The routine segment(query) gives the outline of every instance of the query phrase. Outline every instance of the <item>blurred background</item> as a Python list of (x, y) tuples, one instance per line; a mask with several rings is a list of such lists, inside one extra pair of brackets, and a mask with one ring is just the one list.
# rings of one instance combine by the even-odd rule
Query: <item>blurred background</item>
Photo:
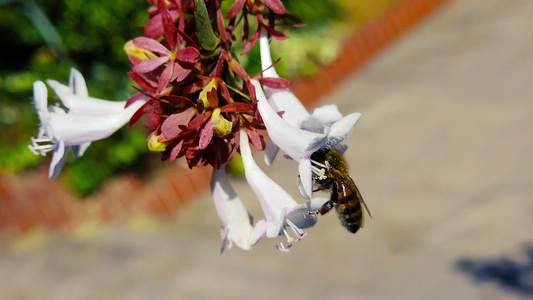
[[(189, 170), (182, 164), (160, 163), (158, 155), (147, 155), (144, 126), (122, 129), (110, 139), (93, 143), (82, 159), (69, 161), (59, 179), (51, 183), (46, 177), (49, 159), (35, 156), (25, 147), (37, 132), (38, 119), (30, 103), (32, 81), (52, 78), (66, 83), (71, 66), (78, 68), (86, 77), (91, 96), (124, 101), (134, 90), (126, 73), (130, 67), (122, 49), (125, 42), (142, 33), (135, 27), (146, 23), (146, 1), (28, 1), (0, 0), (0, 41), (2, 56), (0, 71), (0, 299), (270, 299), (276, 297), (302, 299), (528, 299), (533, 297), (533, 201), (533, 135), (533, 84), (533, 2), (528, 0), (475, 2), (463, 0), (284, 1), (289, 11), (298, 15), (308, 26), (289, 31), (290, 40), (273, 44), (274, 56), (282, 56), (279, 72), (294, 81), (294, 91), (310, 108), (335, 102), (344, 114), (358, 110), (364, 114), (347, 143), (351, 173), (375, 218), (367, 220), (365, 228), (353, 236), (341, 227), (334, 212), (320, 218), (316, 227), (286, 255), (278, 252), (273, 245), (283, 240), (262, 240), (251, 253), (235, 249), (220, 255), (219, 223), (208, 191), (210, 169)], [(262, 168), (296, 197), (296, 165), (279, 158), (271, 168)], [(235, 188), (256, 219), (261, 218), (260, 207), (236, 167)], [(250, 73), (257, 72), (258, 48), (241, 60)], [(262, 165), (262, 152), (255, 159)]]

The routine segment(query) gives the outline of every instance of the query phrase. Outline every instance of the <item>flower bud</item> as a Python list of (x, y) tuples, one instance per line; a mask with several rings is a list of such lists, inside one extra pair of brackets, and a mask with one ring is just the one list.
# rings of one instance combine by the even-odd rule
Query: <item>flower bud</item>
[(134, 57), (142, 61), (150, 59), (157, 58), (157, 57), (153, 52), (139, 48), (134, 45), (132, 40), (129, 40), (124, 46), (124, 52), (129, 56)]
[(220, 138), (221, 137), (228, 135), (232, 130), (232, 123), (224, 118), (220, 113), (222, 113), (221, 112), (220, 108), (216, 108), (213, 112), (211, 119), (211, 121), (213, 125), (213, 132), (217, 134)]
[(168, 143), (163, 143), (158, 141), (159, 136), (157, 135), (152, 135), (148, 142), (148, 147), (150, 151), (155, 152), (162, 152), (166, 150), (166, 145), (167, 147)]
[(199, 99), (202, 100), (205, 108), (211, 107), (207, 95), (207, 93), (214, 89), (217, 89), (218, 85), (218, 81), (214, 78), (213, 78), (205, 85), (199, 95)]

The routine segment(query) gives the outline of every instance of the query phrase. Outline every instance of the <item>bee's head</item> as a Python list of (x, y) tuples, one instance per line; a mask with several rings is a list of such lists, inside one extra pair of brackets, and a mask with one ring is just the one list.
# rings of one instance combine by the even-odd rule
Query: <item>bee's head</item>
[(320, 148), (311, 155), (311, 160), (317, 161), (318, 162), (322, 162), (326, 160), (326, 156), (327, 154), (330, 150), (330, 148)]

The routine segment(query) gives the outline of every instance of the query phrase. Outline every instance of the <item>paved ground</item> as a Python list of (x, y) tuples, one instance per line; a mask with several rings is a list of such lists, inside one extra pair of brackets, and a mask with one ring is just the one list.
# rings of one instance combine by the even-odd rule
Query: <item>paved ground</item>
[[(533, 18), (533, 2), (529, 0), (502, 1), (488, 0), (481, 2), (464, 0), (454, 2), (404, 38), (361, 72), (354, 75), (323, 103), (337, 102), (343, 112), (362, 111), (363, 117), (348, 142), (350, 148), (347, 156), (353, 175), (374, 216), (354, 237), (341, 227), (333, 214), (322, 217), (315, 228), (286, 255), (275, 251), (273, 240), (264, 240), (251, 253), (234, 249), (219, 256), (218, 221), (209, 195), (202, 196), (178, 217), (163, 220), (137, 215), (112, 225), (87, 222), (71, 234), (32, 232), (20, 237), (12, 246), (0, 248), (0, 299), (324, 299), (525, 299), (533, 295), (533, 266), (527, 265), (520, 246), (533, 240), (533, 117)], [(290, 163), (279, 160), (268, 172), (282, 183), (293, 183), (295, 171), (287, 169)], [(238, 192), (257, 213), (258, 208), (244, 182), (236, 182)], [(488, 279), (477, 284), (471, 273), (459, 271), (457, 265), (460, 260), (465, 268), (473, 265), (477, 275)]]

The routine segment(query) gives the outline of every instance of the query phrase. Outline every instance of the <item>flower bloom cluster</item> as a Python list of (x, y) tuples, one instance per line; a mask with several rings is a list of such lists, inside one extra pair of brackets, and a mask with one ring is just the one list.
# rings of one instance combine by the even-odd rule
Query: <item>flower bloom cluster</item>
[[(259, 1), (236, 1), (226, 15), (227, 23), (224, 19), (219, 1), (197, 1), (177, 0), (173, 1), (154, 1), (155, 6), (151, 7), (149, 11), (151, 17), (144, 29), (145, 36), (134, 38), (125, 48), (133, 66), (129, 75), (142, 89), (128, 101), (128, 105), (136, 102), (143, 94), (150, 99), (132, 119), (132, 124), (143, 114), (147, 115), (145, 125), (151, 132), (151, 145), (163, 154), (163, 159), (172, 161), (184, 156), (190, 168), (205, 165), (211, 165), (217, 169), (231, 161), (239, 147), (239, 133), (241, 129), (246, 131), (253, 146), (261, 151), (264, 147), (264, 138), (260, 131), (265, 128), (257, 109), (254, 88), (251, 82), (253, 77), (247, 74), (232, 53), (232, 44), (239, 22), (244, 22), (244, 36), (248, 36), (248, 15), (252, 15), (258, 22), (260, 28), (267, 28), (279, 38), (285, 37), (263, 21), (263, 12), (270, 8), (273, 15), (284, 14), (285, 9), (279, 0), (265, 1), (266, 7)], [(278, 78), (270, 79), (258, 78), (265, 84), (275, 87), (288, 87), (290, 83), (286, 80)], [(251, 40), (245, 39), (246, 44), (245, 51), (254, 45), (259, 33), (255, 33)]]
[[(161, 153), (163, 160), (171, 161), (184, 157), (191, 168), (210, 164), (214, 169), (211, 186), (215, 207), (221, 221), (222, 250), (231, 248), (233, 244), (248, 251), (264, 236), (271, 238), (286, 236), (287, 244), (281, 243), (277, 248), (287, 252), (293, 243), (305, 236), (303, 229), (313, 226), (317, 221), (315, 213), (328, 199), (312, 197), (313, 173), (318, 174), (320, 170), (311, 160), (311, 155), (319, 149), (330, 148), (345, 150), (341, 143), (350, 134), (359, 118), (360, 113), (353, 113), (343, 117), (335, 105), (325, 105), (310, 114), (290, 90), (290, 82), (278, 76), (272, 62), (269, 45), (269, 36), (281, 40), (287, 37), (275, 29), (276, 23), (291, 18), (280, 0), (249, 1), (236, 0), (224, 17), (221, 8), (221, 0), (210, 1), (196, 0), (148, 0), (152, 5), (149, 10), (150, 18), (144, 29), (144, 36), (138, 37), (127, 43), (124, 48), (132, 64), (131, 79), (138, 84), (137, 93), (126, 101), (119, 102), (90, 98), (84, 80), (78, 71), (72, 70), (68, 87), (50, 79), (48, 84), (64, 106), (47, 106), (47, 89), (44, 82), (34, 82), (34, 98), (41, 125), (37, 138), (33, 139), (30, 149), (38, 155), (54, 150), (49, 178), (56, 178), (64, 164), (68, 149), (72, 148), (75, 156), (80, 157), (92, 141), (107, 137), (127, 123), (133, 124), (146, 114), (145, 125), (149, 131), (148, 146), (150, 150)], [(305, 202), (301, 204), (262, 171), (254, 161), (250, 144), (259, 150), (265, 150), (265, 162), (270, 165), (280, 149), (291, 159), (298, 163), (298, 188)], [(224, 165), (229, 163), (238, 151), (242, 157), (246, 179), (259, 200), (265, 217), (252, 225), (248, 212), (227, 179)], [(241, 28), (245, 54), (259, 41), (263, 73), (252, 76), (247, 74), (232, 53), (237, 28)], [(253, 33), (248, 33), (250, 17), (255, 20), (258, 29)], [(268, 132), (269, 140), (265, 143), (264, 131)]]

